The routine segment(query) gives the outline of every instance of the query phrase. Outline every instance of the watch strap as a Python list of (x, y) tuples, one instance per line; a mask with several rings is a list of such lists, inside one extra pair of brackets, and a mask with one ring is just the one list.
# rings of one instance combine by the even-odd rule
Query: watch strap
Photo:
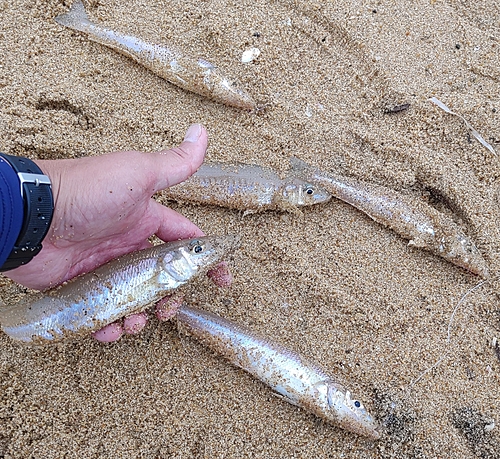
[(50, 180), (33, 161), (27, 158), (0, 153), (2, 157), (10, 164), (17, 174), (20, 182), (20, 190), (24, 204), (24, 216), (22, 228), (14, 247), (6, 261), (0, 268), (0, 272), (11, 270), (27, 263), (42, 250), (42, 241), (48, 232), (52, 218), (54, 206)]

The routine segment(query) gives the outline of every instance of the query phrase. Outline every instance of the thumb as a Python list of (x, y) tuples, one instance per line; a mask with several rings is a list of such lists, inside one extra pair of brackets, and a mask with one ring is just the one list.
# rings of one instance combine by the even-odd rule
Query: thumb
[(208, 139), (206, 129), (200, 124), (192, 124), (187, 131), (183, 141), (179, 146), (169, 150), (152, 153), (154, 160), (154, 168), (156, 176), (156, 181), (153, 188), (155, 192), (177, 184), (185, 180), (189, 177), (199, 168), (203, 161), (206, 153)]

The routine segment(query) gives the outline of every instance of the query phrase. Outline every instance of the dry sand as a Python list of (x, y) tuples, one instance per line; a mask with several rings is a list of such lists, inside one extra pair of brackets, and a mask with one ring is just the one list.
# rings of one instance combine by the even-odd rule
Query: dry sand
[[(240, 233), (243, 247), (229, 260), (236, 280), (231, 290), (218, 289), (203, 279), (190, 287), (189, 302), (247, 325), (316, 360), (345, 382), (388, 427), (383, 439), (374, 443), (326, 424), (274, 396), (267, 387), (178, 332), (175, 323), (150, 322), (143, 334), (104, 346), (90, 339), (40, 348), (19, 345), (0, 333), (0, 457), (11, 458), (299, 458), (500, 458), (500, 350), (491, 345), (495, 336), (500, 340), (499, 280), (495, 280), (471, 294), (458, 310), (447, 347), (447, 329), (453, 309), (478, 278), (425, 251), (408, 247), (407, 242), (346, 204), (335, 200), (297, 215), (273, 213), (246, 216), (221, 208), (172, 205), (209, 233)], [(468, 134), (462, 122), (425, 101), (434, 95), (461, 114), (500, 151), (500, 10), (497, 0), (355, 1), (317, 2), (311, 1), (93, 0), (88, 3), (90, 16), (117, 29), (174, 45), (215, 62), (257, 99), (270, 104), (265, 113), (253, 114), (220, 105), (172, 86), (126, 58), (54, 23), (53, 17), (69, 8), (69, 1), (2, 0), (0, 6), (0, 151), (44, 159), (79, 157), (123, 149), (157, 150), (179, 144), (189, 123), (202, 122), (210, 134), (209, 159), (257, 163), (286, 171), (291, 154), (317, 165), (423, 198), (460, 222), (485, 256), (494, 278), (500, 275), (499, 189), (500, 161)], [(2, 278), (2, 296), (5, 301), (18, 300), (26, 291)], [(258, 59), (246, 66), (240, 62), (242, 52), (252, 46), (262, 50)], [(408, 111), (388, 114), (384, 111), (405, 102), (411, 104)], [(412, 383), (445, 354), (441, 364)]]

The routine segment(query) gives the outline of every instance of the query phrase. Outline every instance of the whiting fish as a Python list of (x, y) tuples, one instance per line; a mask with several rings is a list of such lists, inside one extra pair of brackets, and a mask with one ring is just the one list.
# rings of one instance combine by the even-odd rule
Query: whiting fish
[(69, 28), (86, 33), (91, 40), (111, 48), (132, 59), (141, 65), (147, 68), (160, 77), (181, 88), (198, 94), (227, 105), (249, 110), (257, 108), (256, 104), (250, 96), (236, 87), (212, 64), (204, 59), (191, 57), (178, 49), (146, 42), (140, 38), (113, 31), (100, 24), (96, 24), (89, 19), (81, 0), (76, 0), (66, 14), (59, 15), (55, 19), (58, 23)]
[(242, 210), (249, 213), (267, 210), (296, 211), (298, 207), (316, 204), (328, 201), (331, 195), (320, 186), (296, 177), (288, 177), (281, 179), (279, 175), (271, 169), (255, 165), (235, 163), (221, 163), (216, 162), (203, 164), (198, 171), (185, 181), (164, 191), (163, 196), (174, 200), (213, 205)]
[(298, 354), (255, 334), (244, 327), (214, 314), (191, 307), (182, 304), (177, 316), (180, 329), (195, 337), (214, 351), (224, 356), (233, 364), (245, 370), (268, 385), (290, 403), (312, 412), (323, 419), (347, 430), (374, 440), (380, 438), (379, 426), (360, 401), (352, 398), (350, 392), (315, 364), (308, 361)]
[(293, 173), (299, 177), (320, 185), (335, 197), (355, 207), (377, 222), (393, 230), (404, 238), (409, 240), (410, 245), (428, 250), (442, 257), (450, 262), (484, 278), (489, 276), (488, 267), (483, 257), (474, 244), (465, 234), (456, 223), (446, 216), (424, 202), (396, 192), (388, 188), (335, 174), (321, 171), (294, 157), (290, 159)]
[(32, 299), (0, 309), (0, 321), (3, 331), (12, 338), (20, 341), (37, 343), (54, 342), (92, 332), (124, 316), (141, 311), (193, 278), (198, 274), (218, 261), (230, 250), (237, 246), (238, 238), (234, 236), (213, 236), (165, 243), (117, 258), (91, 272), (73, 279), (59, 287), (43, 293)]

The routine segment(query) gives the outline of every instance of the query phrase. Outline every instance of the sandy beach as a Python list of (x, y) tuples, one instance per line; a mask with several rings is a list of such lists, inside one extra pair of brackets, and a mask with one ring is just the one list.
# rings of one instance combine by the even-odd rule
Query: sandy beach
[[(477, 246), (490, 267), (491, 279), (459, 302), (481, 279), (429, 252), (408, 246), (409, 242), (338, 199), (302, 210), (302, 214), (271, 212), (247, 215), (235, 210), (173, 203), (159, 195), (156, 199), (187, 216), (208, 234), (239, 233), (242, 246), (227, 259), (235, 279), (231, 289), (216, 288), (208, 279), (198, 279), (186, 288), (188, 303), (235, 320), (315, 360), (354, 392), (384, 425), (384, 435), (375, 443), (330, 425), (275, 396), (269, 388), (178, 331), (176, 322), (161, 323), (152, 317), (144, 332), (105, 346), (89, 338), (43, 347), (21, 345), (0, 332), (0, 459), (85, 458), (401, 458), (500, 458), (500, 6), (496, 0), (339, 1), (189, 0), (89, 0), (86, 4), (90, 17), (110, 27), (158, 43), (166, 43), (213, 62), (267, 109), (257, 113), (231, 108), (177, 88), (123, 56), (55, 23), (54, 17), (68, 10), (71, 1), (0, 0), (0, 151), (40, 159), (74, 158), (121, 150), (157, 151), (179, 145), (190, 123), (202, 123), (209, 132), (208, 160), (251, 162), (286, 172), (292, 155), (324, 169), (378, 184), (425, 201), (455, 220)], [(497, 156), (480, 144), (459, 118), (446, 113), (427, 100), (434, 96), (465, 118), (497, 150)], [(1, 276), (1, 300), (8, 304), (31, 293)], [(242, 52), (254, 47), (262, 52), (252, 63), (241, 63)]]

